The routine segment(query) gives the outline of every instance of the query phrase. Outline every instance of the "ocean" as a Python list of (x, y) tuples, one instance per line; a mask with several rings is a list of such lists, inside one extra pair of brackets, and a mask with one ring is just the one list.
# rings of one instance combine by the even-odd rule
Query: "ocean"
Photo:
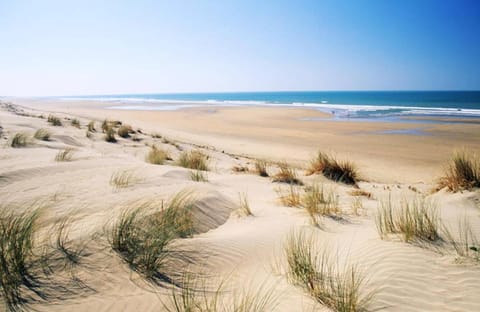
[(181, 93), (105, 95), (62, 97), (62, 99), (75, 100), (95, 100), (108, 102), (113, 104), (107, 107), (111, 109), (134, 110), (173, 110), (192, 107), (245, 106), (276, 106), (305, 107), (331, 113), (337, 118), (352, 118), (369, 119), (408, 116), (475, 117), (480, 119), (480, 91), (296, 91), (294, 92), (252, 92), (218, 93)]

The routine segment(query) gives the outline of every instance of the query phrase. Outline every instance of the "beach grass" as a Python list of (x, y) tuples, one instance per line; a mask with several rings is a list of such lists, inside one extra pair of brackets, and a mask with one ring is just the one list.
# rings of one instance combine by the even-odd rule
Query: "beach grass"
[(409, 201), (405, 199), (395, 204), (389, 196), (388, 200), (381, 201), (379, 206), (377, 215), (375, 220), (378, 233), (383, 240), (390, 234), (398, 234), (402, 235), (405, 242), (422, 241), (433, 242), (441, 239), (440, 234), (441, 225), (435, 204), (423, 198), (416, 198)]
[(444, 226), (442, 233), (446, 240), (453, 248), (458, 256), (464, 258), (468, 258), (472, 259), (476, 261), (480, 261), (480, 239), (478, 238), (473, 230), (471, 225), (466, 216), (459, 220), (457, 226), (457, 230), (455, 236), (453, 233), (448, 227)]
[(74, 127), (79, 128), (81, 127), (81, 123), (80, 122), (77, 118), (73, 118), (71, 121), (71, 125)]
[(314, 184), (306, 189), (305, 193), (302, 199), (302, 204), (308, 213), (312, 222), (312, 224), (318, 226), (320, 223), (320, 218), (325, 216), (330, 217), (336, 216), (340, 214), (340, 210), (338, 200), (338, 196), (333, 188), (328, 188), (323, 185)]
[(10, 141), (10, 143), (9, 145), (14, 148), (18, 148), (25, 147), (30, 143), (29, 140), (29, 136), (25, 133), (21, 132), (19, 133), (15, 133)]
[(255, 162), (255, 169), (256, 173), (262, 177), (268, 177), (269, 175), (267, 170), (268, 162), (265, 160), (260, 159), (256, 159)]
[(123, 125), (121, 126), (120, 126), (117, 132), (118, 135), (123, 138), (128, 138), (133, 131), (132, 127), (127, 125)]
[(208, 178), (207, 174), (203, 171), (199, 170), (191, 170), (190, 173), (190, 177), (192, 181), (199, 182), (208, 182)]
[(151, 164), (162, 165), (168, 160), (172, 160), (170, 154), (166, 151), (153, 145), (152, 145), (149, 152), (148, 153), (145, 158), (145, 161)]
[(280, 202), (283, 206), (290, 207), (297, 207), (301, 206), (301, 194), (300, 189), (299, 187), (291, 184), (287, 190), (280, 188), (276, 189), (277, 194)]
[(53, 115), (49, 115), (47, 119), (47, 122), (51, 123), (54, 126), (61, 126), (63, 125), (61, 119)]
[(87, 125), (87, 131), (90, 132), (96, 132), (95, 123), (95, 121), (91, 120), (93, 121), (90, 121)]
[(43, 141), (49, 141), (51, 136), (51, 132), (48, 129), (42, 128), (40, 129), (39, 129), (35, 132), (34, 137), (35, 139)]
[(116, 143), (117, 141), (116, 137), (115, 136), (115, 129), (113, 127), (109, 126), (105, 131), (105, 141), (111, 143)]
[(115, 188), (126, 188), (138, 181), (138, 179), (135, 174), (132, 170), (118, 170), (111, 175), (110, 181), (110, 185), (114, 187)]
[(72, 161), (74, 150), (71, 148), (66, 148), (63, 150), (58, 152), (55, 157), (55, 161), (60, 162), (65, 162)]
[(186, 151), (181, 153), (177, 161), (177, 163), (179, 166), (191, 169), (197, 170), (208, 171), (209, 169), (208, 162), (209, 158), (208, 155), (207, 155), (202, 152), (198, 150), (194, 150), (190, 151)]
[(476, 187), (480, 187), (480, 161), (477, 155), (467, 151), (463, 150), (454, 153), (446, 167), (443, 178), (442, 176), (437, 184), (439, 189), (446, 187), (449, 191), (455, 192), (463, 190), (470, 190)]
[(277, 182), (291, 184), (299, 185), (303, 185), (303, 183), (297, 176), (296, 170), (288, 165), (288, 163), (284, 162), (282, 162), (278, 164), (278, 166), (279, 171), (273, 176), (272, 182)]
[(353, 185), (357, 183), (358, 177), (358, 170), (356, 166), (353, 162), (349, 161), (340, 161), (335, 157), (319, 151), (316, 157), (311, 160), (309, 167), (307, 170), (307, 175), (316, 174), (323, 174), (327, 178), (332, 180), (336, 182), (340, 182)]
[(316, 301), (334, 311), (356, 312), (357, 311), (367, 311), (375, 295), (375, 291), (366, 291), (366, 285), (368, 281), (359, 269), (357, 265), (348, 263), (343, 266), (339, 265), (337, 256), (330, 248), (323, 246), (320, 251), (315, 248), (317, 244), (311, 235), (307, 235), (303, 232), (293, 232), (288, 237), (284, 247), (287, 264), (287, 279), (293, 284), (301, 287)]
[(253, 213), (250, 207), (247, 194), (243, 193), (244, 194), (240, 193), (239, 196), (239, 207), (238, 211), (239, 211), (241, 215), (246, 216), (253, 216)]

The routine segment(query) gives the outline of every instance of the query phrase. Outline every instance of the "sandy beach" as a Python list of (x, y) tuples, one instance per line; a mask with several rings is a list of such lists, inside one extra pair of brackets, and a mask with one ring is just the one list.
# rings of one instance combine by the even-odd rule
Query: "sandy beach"
[[(474, 236), (480, 237), (480, 194), (478, 189), (453, 193), (445, 189), (433, 192), (455, 148), (480, 152), (480, 123), (410, 123), (335, 121), (328, 114), (301, 108), (232, 107), (198, 108), (173, 111), (126, 111), (105, 109), (106, 103), (90, 101), (74, 101), (11, 99), (1, 103), (0, 118), (2, 144), (0, 160), (0, 196), (3, 209), (26, 209), (38, 205), (42, 206), (36, 239), (40, 242), (48, 229), (67, 217), (70, 223), (66, 246), (73, 249), (83, 246), (73, 264), (52, 267), (52, 274), (39, 273), (46, 285), (52, 285), (49, 295), (39, 296), (25, 288), (20, 293), (28, 298), (21, 306), (41, 311), (179, 311), (172, 308), (172, 294), (180, 291), (185, 271), (206, 277), (209, 299), (221, 283), (219, 311), (230, 311), (243, 298), (254, 295), (268, 299), (262, 311), (323, 311), (336, 310), (290, 280), (285, 247), (293, 232), (311, 236), (318, 250), (327, 250), (341, 269), (352, 263), (365, 277), (360, 294), (374, 293), (367, 310), (404, 311), (480, 311), (480, 267), (475, 255), (460, 256), (439, 227), (436, 241), (406, 241), (399, 233), (381, 237), (376, 222), (381, 207), (389, 200), (397, 210), (401, 202), (424, 198), (435, 205), (439, 223), (450, 229), (454, 238), (462, 235), (457, 229), (458, 220), (468, 219)], [(193, 197), (193, 233), (173, 239), (159, 278), (152, 281), (126, 262), (121, 253), (114, 250), (109, 233), (124, 211), (140, 204), (164, 209), (176, 194), (186, 191)], [(350, 160), (359, 168), (359, 178), (355, 185), (336, 182), (320, 174), (305, 175), (310, 162), (319, 150), (335, 154), (338, 159)], [(303, 202), (290, 207), (280, 199), (293, 190), (302, 198), (317, 184), (330, 194), (336, 210), (328, 215), (310, 217)], [(207, 155), (208, 169), (196, 180), (192, 174), (198, 172), (178, 165), (183, 153), (195, 150)], [(116, 143), (106, 142), (101, 126), (105, 119), (132, 126), (131, 133), (124, 138), (119, 137), (120, 125), (114, 127)], [(286, 161), (304, 185), (274, 182), (280, 161)], [(146, 162), (153, 145), (170, 155), (161, 165)], [(260, 158), (267, 160), (269, 177), (261, 177), (255, 171), (255, 161)], [(29, 138), (24, 146), (13, 148), (11, 142), (16, 133), (23, 133)], [(45, 140), (32, 137), (38, 129), (47, 129), (51, 136)], [(58, 117), (63, 125), (57, 127), (47, 120), (48, 115)], [(419, 134), (400, 134), (406, 130), (416, 130)], [(89, 131), (87, 125), (92, 121), (96, 131)], [(64, 151), (70, 151), (67, 157), (58, 157)], [(116, 180), (116, 176), (124, 176), (124, 182)]]

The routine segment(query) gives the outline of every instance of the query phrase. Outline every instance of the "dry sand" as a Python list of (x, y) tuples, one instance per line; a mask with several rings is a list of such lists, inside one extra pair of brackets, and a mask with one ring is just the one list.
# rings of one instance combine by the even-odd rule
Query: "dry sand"
[[(338, 251), (338, 260), (356, 262), (369, 279), (365, 290), (374, 289), (378, 291), (371, 305), (370, 310), (382, 308), (387, 311), (480, 311), (480, 264), (459, 258), (448, 244), (422, 247), (393, 238), (381, 240), (376, 230), (374, 218), (380, 201), (392, 195), (393, 201), (424, 195), (435, 200), (444, 224), (455, 226), (458, 219), (467, 216), (476, 235), (480, 238), (480, 191), (451, 194), (444, 190), (431, 195), (435, 180), (442, 172), (442, 166), (455, 148), (465, 147), (478, 152), (480, 148), (480, 125), (476, 123), (462, 124), (370, 123), (324, 121), (301, 121), (307, 117), (330, 118), (325, 114), (303, 109), (259, 108), (206, 108), (168, 112), (114, 111), (101, 109), (106, 103), (41, 101), (15, 99), (14, 103), (24, 106), (1, 107), (2, 145), (0, 152), (0, 197), (3, 203), (28, 203), (39, 199), (47, 203), (42, 216), (42, 227), (64, 216), (70, 216), (74, 221), (70, 238), (89, 241), (90, 254), (75, 267), (75, 274), (85, 284), (77, 294), (63, 300), (33, 301), (30, 307), (42, 311), (161, 311), (171, 292), (168, 288), (149, 284), (133, 271), (110, 249), (105, 237), (105, 229), (126, 207), (139, 200), (161, 201), (184, 189), (193, 190), (199, 202), (195, 209), (196, 222), (202, 233), (176, 241), (179, 247), (188, 250), (192, 260), (187, 269), (206, 274), (210, 281), (229, 277), (224, 296), (233, 299), (243, 288), (258, 289), (262, 284), (276, 294), (276, 306), (271, 305), (267, 311), (329, 311), (299, 287), (289, 283), (277, 265), (284, 263), (282, 247), (288, 234), (299, 229), (313, 233), (319, 244), (328, 244)], [(277, 190), (288, 187), (251, 173), (232, 172), (234, 166), (253, 166), (253, 160), (246, 156), (263, 157), (274, 160), (286, 160), (298, 166), (298, 174), (308, 186), (316, 181), (335, 188), (342, 213), (341, 221), (325, 217), (321, 228), (313, 227), (304, 209), (285, 207), (279, 204)], [(304, 176), (306, 161), (319, 149), (336, 152), (340, 158), (354, 160), (359, 166), (363, 180), (358, 187), (373, 194), (373, 198), (360, 197), (362, 207), (358, 216), (352, 212), (353, 187), (329, 181), (321, 176)], [(200, 149), (209, 155), (212, 170), (208, 172), (208, 182), (193, 182), (188, 171), (170, 162), (163, 166), (145, 163), (147, 144), (155, 144), (170, 151), (175, 160), (182, 150)], [(97, 130), (105, 117), (120, 120), (142, 130), (139, 142), (120, 138), (117, 143), (106, 143), (100, 131), (86, 138), (86, 124), (92, 119), (97, 120)], [(53, 134), (51, 141), (34, 141), (25, 148), (10, 148), (7, 143), (14, 133), (23, 132), (33, 135), (38, 128), (48, 128)], [(120, 170), (131, 170), (137, 180), (127, 188), (118, 189), (109, 184), (111, 176)], [(384, 130), (421, 128), (428, 136), (377, 134)], [(253, 216), (243, 217), (237, 213), (240, 193), (247, 194)], [(55, 128), (37, 116), (52, 113), (62, 118), (64, 126)], [(67, 162), (54, 162), (56, 154), (65, 148), (74, 148), (73, 160)], [(150, 135), (156, 132), (177, 142), (178, 148)], [(171, 275), (186, 269), (184, 260), (170, 267)], [(65, 118), (80, 118), (81, 130), (71, 126)], [(269, 166), (270, 173), (276, 171), (275, 166)]]

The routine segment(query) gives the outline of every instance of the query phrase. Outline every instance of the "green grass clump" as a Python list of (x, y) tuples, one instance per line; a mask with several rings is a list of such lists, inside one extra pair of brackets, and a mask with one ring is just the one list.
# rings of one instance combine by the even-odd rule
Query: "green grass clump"
[(108, 127), (105, 132), (105, 140), (106, 142), (115, 143), (117, 142), (117, 139), (115, 137), (115, 131), (113, 127)]
[(192, 181), (199, 182), (208, 182), (208, 177), (204, 171), (198, 170), (193, 170), (191, 171), (190, 172), (190, 177)]
[(49, 115), (47, 121), (48, 122), (52, 124), (54, 126), (62, 126), (62, 122), (61, 122), (60, 118), (57, 117), (53, 115)]
[(208, 162), (209, 157), (205, 154), (200, 151), (196, 150), (191, 150), (193, 151), (186, 151), (180, 154), (180, 155), (177, 162), (179, 166), (196, 170), (209, 171)]
[(307, 188), (304, 195), (302, 199), (302, 204), (307, 211), (310, 217), (313, 224), (318, 226), (320, 223), (320, 217), (326, 216), (331, 217), (336, 216), (340, 214), (340, 210), (338, 200), (338, 196), (333, 188), (328, 189), (321, 185), (315, 184), (312, 186)]
[(133, 269), (148, 279), (154, 279), (161, 274), (168, 257), (174, 253), (171, 243), (174, 239), (181, 237), (187, 237), (193, 234), (192, 202), (188, 193), (182, 192), (172, 198), (167, 205), (153, 211), (153, 213), (148, 213), (153, 209), (152, 205), (146, 204), (142, 204), (124, 211), (114, 225), (109, 234), (109, 238), (112, 249), (118, 253), (130, 266)]
[(118, 129), (117, 133), (120, 137), (124, 138), (128, 138), (133, 131), (132, 127), (127, 125), (123, 125)]
[(476, 187), (480, 187), (480, 160), (473, 154), (463, 151), (457, 151), (453, 156), (448, 164), (444, 176), (440, 180), (438, 184), (439, 188), (443, 188), (445, 187), (449, 190), (455, 192), (463, 190), (470, 190)]
[(403, 200), (396, 206), (389, 197), (388, 201), (382, 201), (379, 206), (377, 215), (375, 220), (378, 233), (382, 239), (386, 238), (389, 234), (398, 234), (402, 235), (405, 242), (420, 241), (428, 241), (432, 242), (441, 239), (439, 232), (440, 228), (440, 221), (436, 207), (433, 203), (429, 202), (422, 198), (417, 198), (411, 201)]
[(72, 160), (74, 151), (72, 148), (66, 148), (62, 151), (59, 151), (56, 156), (55, 159), (55, 161), (60, 162), (67, 162)]
[(274, 177), (273, 175), (273, 182), (287, 183), (290, 184), (303, 185), (303, 182), (299, 179), (298, 178), (295, 169), (290, 167), (286, 162), (283, 162), (278, 165), (279, 171)]
[(316, 243), (312, 236), (307, 236), (302, 232), (290, 234), (284, 248), (287, 264), (286, 268), (288, 280), (293, 284), (301, 287), (316, 301), (334, 311), (354, 312), (367, 310), (374, 296), (374, 291), (366, 292), (364, 289), (367, 281), (356, 265), (348, 264), (341, 266), (338, 263), (338, 259), (325, 247), (318, 252), (315, 248)]
[(268, 177), (269, 175), (267, 171), (268, 162), (264, 160), (258, 159), (255, 162), (255, 170), (259, 176), (260, 175), (262, 177)]
[(42, 129), (39, 129), (35, 132), (34, 137), (36, 139), (44, 141), (49, 141), (51, 136), (51, 132), (44, 128), (40, 128)]
[(158, 165), (162, 165), (164, 164), (166, 160), (171, 160), (171, 156), (168, 152), (153, 145), (150, 150), (146, 156), (145, 160), (149, 163)]
[(25, 147), (28, 145), (29, 141), (28, 135), (24, 133), (16, 133), (13, 137), (10, 142), (10, 146), (14, 148), (18, 148)]
[(81, 126), (80, 121), (77, 119), (75, 118), (71, 120), (71, 125), (77, 128), (80, 128)]
[(318, 173), (323, 174), (327, 178), (332, 180), (336, 182), (341, 182), (347, 184), (356, 184), (358, 177), (358, 171), (356, 166), (352, 162), (348, 161), (339, 161), (334, 157), (322, 152), (318, 152), (318, 154), (310, 163), (310, 165), (307, 171), (307, 175)]

